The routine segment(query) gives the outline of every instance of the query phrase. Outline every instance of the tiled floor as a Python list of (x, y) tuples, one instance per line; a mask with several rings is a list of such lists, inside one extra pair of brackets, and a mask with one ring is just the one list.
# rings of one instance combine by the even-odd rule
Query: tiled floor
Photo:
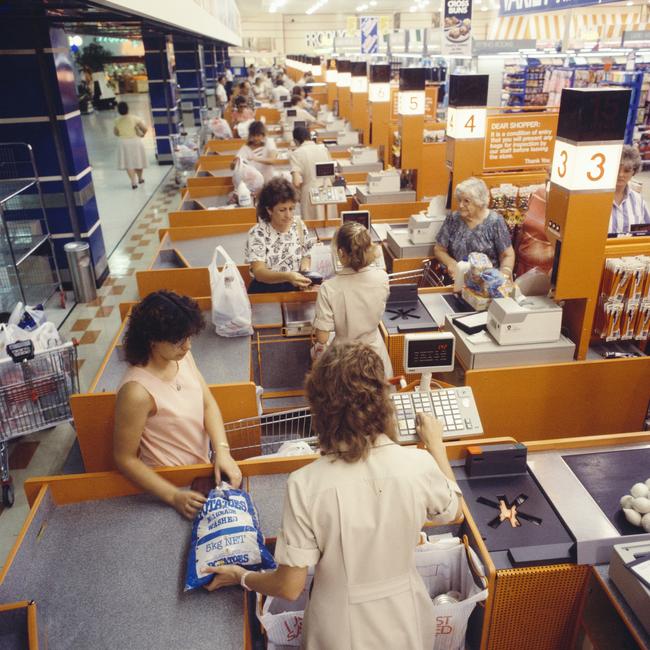
[[(97, 299), (91, 303), (76, 305), (60, 328), (63, 338), (78, 340), (79, 377), (80, 391), (87, 390), (120, 326), (119, 303), (137, 300), (134, 271), (149, 267), (158, 245), (157, 230), (168, 225), (167, 211), (177, 205), (179, 191), (175, 183), (164, 181), (131, 225), (109, 259), (110, 276), (98, 292)], [(52, 429), (18, 438), (10, 446), (10, 470), (14, 481), (16, 500), (14, 506), (3, 510), (0, 504), (0, 568), (4, 562), (18, 534), (29, 509), (23, 490), (23, 483), (28, 477), (61, 473), (75, 439), (75, 432), (70, 424), (64, 423)], [(162, 167), (163, 173), (168, 174), (171, 168)]]

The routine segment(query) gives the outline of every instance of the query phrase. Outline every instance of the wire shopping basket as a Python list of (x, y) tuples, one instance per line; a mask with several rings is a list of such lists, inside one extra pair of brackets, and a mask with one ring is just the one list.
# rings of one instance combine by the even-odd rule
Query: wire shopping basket
[(248, 458), (253, 456), (275, 454), (283, 443), (290, 441), (304, 441), (314, 447), (316, 438), (312, 431), (311, 411), (308, 407), (264, 414), (259, 416), (237, 420), (225, 424), (225, 428), (233, 456), (238, 459)]

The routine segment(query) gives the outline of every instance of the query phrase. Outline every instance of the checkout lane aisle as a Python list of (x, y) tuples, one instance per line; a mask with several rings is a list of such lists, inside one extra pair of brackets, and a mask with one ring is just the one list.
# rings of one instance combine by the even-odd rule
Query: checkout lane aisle
[[(122, 229), (126, 234), (116, 247), (109, 259), (111, 274), (99, 291), (97, 299), (91, 303), (76, 306), (60, 328), (64, 339), (76, 338), (79, 342), (78, 350), (80, 389), (86, 392), (121, 323), (118, 307), (120, 303), (137, 299), (134, 271), (149, 268), (158, 246), (157, 229), (168, 226), (167, 213), (178, 206), (178, 189), (171, 179), (159, 187), (149, 200), (144, 200), (137, 212), (131, 210), (130, 221), (123, 220)], [(75, 441), (75, 433), (71, 424), (62, 424), (52, 429), (16, 439), (10, 450), (10, 471), (14, 481), (16, 502), (12, 508), (4, 509), (0, 506), (0, 567), (2, 567), (29, 511), (23, 488), (24, 481), (29, 477), (79, 472), (80, 466), (72, 455), (70, 463), (65, 462)], [(166, 175), (170, 170), (169, 166), (160, 168)], [(126, 183), (128, 192), (136, 194)]]
[(117, 159), (118, 139), (113, 133), (113, 124), (118, 115), (116, 110), (95, 111), (87, 115), (81, 115), (89, 159), (93, 170), (93, 180), (107, 254), (111, 254), (140, 211), (152, 197), (161, 182), (169, 171), (171, 167), (158, 165), (155, 158), (155, 140), (151, 123), (152, 117), (148, 93), (139, 94), (123, 94), (117, 97), (119, 101), (126, 101), (129, 106), (129, 112), (142, 118), (149, 128), (143, 140), (149, 166), (144, 173), (145, 183), (134, 190), (131, 187), (125, 171), (117, 169)]

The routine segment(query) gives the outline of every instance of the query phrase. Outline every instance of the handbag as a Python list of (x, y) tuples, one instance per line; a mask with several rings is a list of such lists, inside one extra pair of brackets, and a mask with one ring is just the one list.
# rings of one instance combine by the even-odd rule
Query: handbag
[[(208, 268), (210, 279), (212, 303), (212, 320), (217, 335), (227, 337), (249, 336), (253, 334), (252, 321), (252, 310), (244, 281), (236, 265), (222, 246), (217, 246)], [(226, 262), (220, 271), (216, 263), (220, 255)]]

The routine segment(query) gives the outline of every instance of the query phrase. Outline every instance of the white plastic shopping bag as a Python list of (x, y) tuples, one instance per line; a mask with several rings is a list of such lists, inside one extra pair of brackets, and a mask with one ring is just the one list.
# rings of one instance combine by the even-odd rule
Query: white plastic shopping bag
[(311, 584), (313, 577), (313, 567), (309, 567), (305, 588), (297, 600), (289, 601), (274, 597), (268, 597), (264, 599), (262, 605), (262, 597), (258, 594), (257, 616), (263, 628), (268, 640), (268, 647), (276, 646), (301, 646), (304, 612), (308, 601)]
[(214, 138), (219, 139), (229, 139), (233, 137), (232, 131), (228, 123), (225, 119), (221, 118), (213, 118), (210, 122), (209, 126), (211, 131)]
[[(462, 650), (465, 646), (465, 637), (469, 618), (477, 603), (485, 600), (488, 594), (487, 585), (482, 565), (475, 552), (458, 538), (451, 537), (432, 542), (427, 540), (416, 547), (416, 567), (424, 581), (430, 596), (434, 598), (439, 595), (454, 591), (460, 594), (459, 602), (454, 603), (435, 605), (435, 627), (434, 650)], [(482, 586), (476, 585), (472, 565), (475, 573), (479, 573)]]
[[(209, 267), (212, 303), (212, 320), (217, 334), (224, 337), (231, 337), (248, 336), (253, 334), (251, 306), (243, 279), (236, 265), (222, 246), (217, 246)], [(220, 271), (216, 262), (220, 255), (224, 260), (224, 266)]]
[(264, 184), (264, 178), (261, 172), (252, 165), (238, 158), (237, 158), (233, 172), (233, 185), (236, 189), (242, 181), (251, 193), (256, 194), (260, 191)]

